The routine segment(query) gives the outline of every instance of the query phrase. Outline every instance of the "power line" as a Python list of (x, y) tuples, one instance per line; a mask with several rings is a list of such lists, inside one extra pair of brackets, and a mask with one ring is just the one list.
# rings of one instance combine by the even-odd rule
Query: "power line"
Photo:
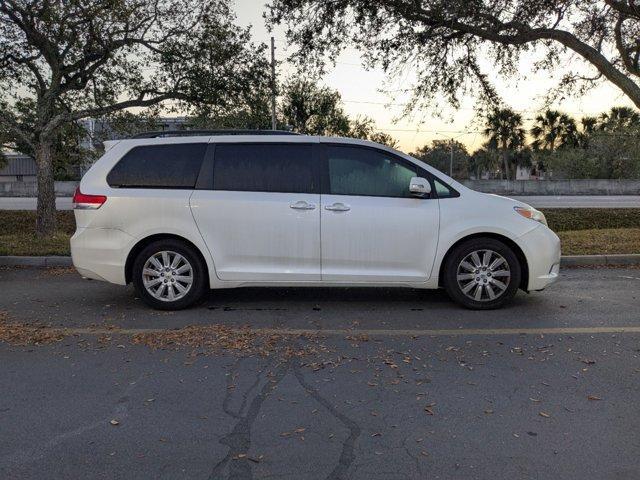
[(448, 130), (426, 130), (418, 128), (416, 129), (406, 129), (394, 128), (380, 127), (376, 127), (377, 130), (386, 131), (406, 132), (423, 133), (432, 133), (444, 135), (445, 134), (463, 134), (461, 135), (470, 134), (474, 134), (483, 133), (480, 131), (470, 131)]
[[(410, 102), (403, 103), (395, 102), (381, 102), (361, 100), (343, 99), (343, 102), (348, 103), (361, 104), (365, 104), (389, 106), (389, 105), (406, 107), (412, 103)], [(544, 112), (544, 109), (512, 109), (514, 112), (521, 113), (538, 114)], [(602, 111), (594, 112), (562, 110), (562, 112), (577, 115), (597, 115), (603, 112)], [(452, 110), (472, 111), (476, 111), (477, 109), (470, 107), (457, 107)], [(527, 120), (534, 120), (532, 119), (524, 119)]]

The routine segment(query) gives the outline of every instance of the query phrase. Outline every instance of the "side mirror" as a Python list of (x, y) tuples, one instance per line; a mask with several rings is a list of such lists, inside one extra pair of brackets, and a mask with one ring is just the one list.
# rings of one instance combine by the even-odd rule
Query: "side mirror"
[(412, 177), (410, 181), (409, 192), (414, 196), (419, 197), (423, 197), (428, 196), (431, 192), (431, 187), (430, 182), (426, 179), (422, 177)]

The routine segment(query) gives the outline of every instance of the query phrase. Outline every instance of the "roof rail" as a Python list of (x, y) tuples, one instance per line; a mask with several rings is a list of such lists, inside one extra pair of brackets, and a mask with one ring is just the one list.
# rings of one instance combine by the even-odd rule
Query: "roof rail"
[(197, 136), (232, 135), (299, 135), (298, 133), (280, 130), (267, 130), (235, 129), (220, 129), (216, 130), (177, 130), (157, 131), (140, 133), (129, 138), (134, 139), (159, 138), (164, 137), (191, 136)]

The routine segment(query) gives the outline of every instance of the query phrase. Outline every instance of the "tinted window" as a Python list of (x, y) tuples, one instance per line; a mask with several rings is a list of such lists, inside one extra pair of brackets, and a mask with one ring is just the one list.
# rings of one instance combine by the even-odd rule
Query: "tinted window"
[(215, 149), (214, 170), (214, 190), (298, 193), (314, 193), (318, 191), (311, 145), (291, 144), (218, 144)]
[(433, 181), (434, 181), (436, 191), (438, 198), (448, 198), (457, 197), (459, 194), (454, 190), (448, 186), (444, 184), (434, 177)]
[(190, 189), (194, 187), (202, 162), (207, 145), (206, 143), (191, 144), (159, 145), (134, 147), (119, 161), (107, 176), (107, 181), (111, 187), (132, 188), (185, 188)]
[(393, 197), (411, 197), (409, 190), (410, 179), (416, 175), (416, 168), (411, 167), (378, 150), (366, 148), (346, 146), (328, 146), (327, 150), (330, 186), (329, 190), (331, 194)]

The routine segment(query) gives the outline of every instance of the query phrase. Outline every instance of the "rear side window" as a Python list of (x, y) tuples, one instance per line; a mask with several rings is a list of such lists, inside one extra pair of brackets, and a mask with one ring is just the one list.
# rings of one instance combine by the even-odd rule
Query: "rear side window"
[(411, 178), (417, 176), (416, 167), (411, 167), (389, 155), (375, 149), (351, 146), (327, 146), (327, 153), (329, 176), (329, 193), (336, 195), (350, 195), (388, 197), (410, 197), (409, 186)]
[(264, 192), (299, 193), (315, 193), (319, 191), (315, 165), (312, 156), (312, 146), (307, 144), (218, 144), (215, 149), (213, 190)]
[(107, 177), (107, 182), (111, 187), (128, 188), (159, 188), (190, 189), (194, 188), (207, 146), (206, 142), (189, 144), (154, 145), (134, 147), (116, 164)]

